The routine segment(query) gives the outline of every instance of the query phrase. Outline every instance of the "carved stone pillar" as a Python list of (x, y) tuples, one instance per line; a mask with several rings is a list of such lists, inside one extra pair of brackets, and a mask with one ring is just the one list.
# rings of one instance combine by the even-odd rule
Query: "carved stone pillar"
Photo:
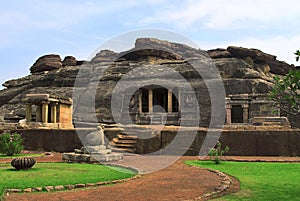
[(231, 112), (232, 106), (228, 104), (227, 106), (226, 104), (226, 122), (227, 124), (231, 124), (232, 122), (231, 121), (232, 117), (231, 116)]
[(51, 123), (57, 123), (57, 104), (53, 104), (51, 107), (51, 121), (50, 119)]
[(153, 113), (153, 91), (154, 90), (150, 89), (148, 91), (148, 101), (149, 113)]
[(42, 123), (48, 123), (48, 103), (47, 102), (43, 102), (42, 105)]
[(26, 104), (26, 121), (27, 123), (31, 122), (32, 118), (32, 105), (30, 104)]
[(242, 105), (243, 111), (243, 123), (248, 123), (248, 115), (249, 117), (248, 112), (249, 114), (248, 110), (249, 106), (248, 104), (244, 104)]
[(140, 91), (140, 94), (138, 96), (138, 104), (139, 110), (138, 110), (141, 115), (142, 111), (142, 91)]
[(42, 122), (42, 106), (41, 105), (37, 105), (36, 108), (36, 121), (38, 122)]
[(172, 111), (172, 91), (170, 88), (168, 91), (168, 113), (171, 113)]

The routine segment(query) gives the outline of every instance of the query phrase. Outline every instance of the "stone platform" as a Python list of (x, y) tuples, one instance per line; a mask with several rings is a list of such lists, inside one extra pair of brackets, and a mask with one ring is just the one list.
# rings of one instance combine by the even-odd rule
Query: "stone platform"
[(62, 155), (62, 159), (71, 162), (79, 162), (90, 163), (105, 162), (109, 162), (123, 160), (123, 154), (119, 153), (102, 154), (94, 153), (90, 154), (86, 153), (81, 154), (79, 153), (70, 152), (72, 153), (63, 153)]
[(97, 125), (97, 130), (92, 132), (86, 136), (85, 145), (79, 149), (75, 149), (74, 152), (68, 153), (63, 153), (62, 155), (62, 159), (71, 162), (81, 162), (90, 163), (105, 162), (109, 162), (121, 160), (123, 159), (123, 154), (119, 153), (112, 153), (112, 150), (108, 148), (105, 144), (104, 135), (104, 125), (99, 125), (98, 127)]

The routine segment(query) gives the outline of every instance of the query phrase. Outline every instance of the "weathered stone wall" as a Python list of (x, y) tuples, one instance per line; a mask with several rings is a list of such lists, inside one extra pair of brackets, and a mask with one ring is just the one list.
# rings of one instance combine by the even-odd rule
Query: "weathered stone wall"
[(300, 128), (300, 114), (296, 115), (287, 115), (290, 123), (293, 128)]
[[(300, 156), (300, 143), (296, 143), (300, 141), (300, 131), (292, 130), (280, 131), (282, 130), (274, 131), (223, 131), (219, 140), (221, 141), (224, 146), (230, 146), (230, 151), (227, 155), (234, 155), (257, 156)], [(146, 140), (139, 140), (137, 149), (139, 153), (148, 153), (159, 150), (160, 148), (165, 146), (173, 140), (177, 133), (176, 131), (163, 131), (157, 135), (153, 138), (145, 141)], [(200, 148), (206, 136), (206, 131), (198, 131), (194, 141), (186, 153), (188, 155), (198, 155)], [(187, 134), (191, 131), (186, 131)], [(176, 153), (176, 150), (173, 152)]]
[[(74, 129), (67, 130), (43, 129), (35, 129), (33, 130), (20, 130), (10, 131), (12, 132), (16, 132), (20, 134), (21, 134), (24, 139), (23, 145), (25, 146), (25, 149), (30, 150), (51, 151), (60, 152), (67, 152), (72, 151), (76, 148), (81, 148), (82, 144), (79, 137)], [(87, 135), (91, 131), (87, 130), (86, 130)]]
[(62, 128), (73, 128), (72, 121), (72, 109), (70, 105), (67, 105), (61, 104), (59, 108), (59, 123), (61, 124)]
[[(261, 156), (300, 156), (300, 143), (296, 143), (300, 141), (300, 130), (256, 131), (246, 131), (223, 131), (220, 140), (224, 146), (230, 146), (230, 151), (227, 155)], [(93, 129), (81, 129), (79, 136), (75, 129), (65, 130), (58, 130), (38, 129), (36, 130), (17, 130), (16, 132), (23, 135), (25, 149), (32, 150), (38, 150), (62, 152), (69, 152), (77, 148), (83, 147), (80, 138), (84, 139), (86, 135), (93, 131)], [(152, 138), (145, 140), (138, 140), (137, 149), (138, 153), (148, 153), (159, 150), (169, 144), (173, 140), (177, 133), (176, 131), (163, 131)], [(206, 131), (198, 131), (198, 132), (193, 143), (190, 147), (186, 154), (189, 155), (198, 155), (199, 150), (206, 136)], [(121, 131), (114, 129), (108, 129), (105, 133), (110, 140), (117, 135)], [(186, 136), (192, 134), (191, 131), (187, 131), (182, 135), (181, 140), (184, 140)]]

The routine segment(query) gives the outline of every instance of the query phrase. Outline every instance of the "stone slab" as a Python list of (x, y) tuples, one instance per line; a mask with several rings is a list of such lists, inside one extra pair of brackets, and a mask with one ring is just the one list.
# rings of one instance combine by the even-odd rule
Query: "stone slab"
[(87, 163), (94, 162), (105, 162), (118, 161), (123, 159), (123, 154), (119, 153), (103, 154), (98, 154), (96, 153), (91, 155), (89, 154), (85, 154), (67, 153), (63, 153), (62, 155), (62, 159), (65, 160), (72, 162), (83, 162)]

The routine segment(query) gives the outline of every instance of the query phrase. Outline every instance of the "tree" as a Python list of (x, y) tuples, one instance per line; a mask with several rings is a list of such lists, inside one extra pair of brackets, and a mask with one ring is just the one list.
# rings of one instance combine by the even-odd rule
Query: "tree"
[[(280, 78), (277, 74), (274, 78), (274, 85), (269, 93), (269, 97), (273, 100), (275, 104), (279, 106), (281, 110), (289, 114), (295, 115), (300, 114), (300, 71), (296, 70), (291, 70), (288, 74)], [(295, 54), (296, 56), (296, 61), (298, 61), (300, 56), (300, 52), (298, 49)]]
[(300, 50), (298, 50), (294, 53), (296, 56), (296, 60), (298, 63), (300, 55)]

